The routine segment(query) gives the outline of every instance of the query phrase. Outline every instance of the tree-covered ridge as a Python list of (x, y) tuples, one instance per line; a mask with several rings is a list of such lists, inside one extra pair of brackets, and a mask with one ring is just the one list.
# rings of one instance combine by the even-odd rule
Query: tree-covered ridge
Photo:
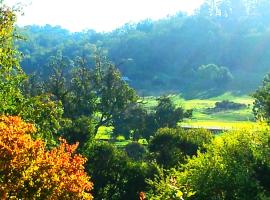
[[(19, 47), (23, 51), (25, 58), (21, 64), (27, 72), (44, 71), (42, 76), (47, 77), (47, 71), (46, 64), (50, 56), (61, 50), (64, 56), (74, 58), (78, 55), (85, 58), (87, 62), (91, 62), (89, 56), (91, 51), (90, 44), (94, 44), (107, 50), (108, 58), (113, 61), (125, 77), (129, 78), (130, 84), (142, 94), (159, 94), (163, 92), (174, 91), (181, 92), (186, 96), (211, 96), (229, 90), (236, 92), (249, 92), (255, 89), (263, 76), (268, 70), (269, 62), (269, 47), (268, 43), (269, 27), (267, 7), (270, 7), (269, 2), (264, 0), (254, 1), (250, 0), (246, 1), (242, 0), (232, 1), (228, 0), (218, 1), (207, 1), (191, 16), (181, 13), (156, 21), (148, 19), (135, 24), (129, 24), (107, 33), (99, 33), (92, 30), (75, 33), (71, 33), (59, 27), (52, 27), (48, 25), (43, 27), (33, 26), (24, 27), (22, 30), (29, 41), (19, 43)], [(203, 76), (203, 69), (208, 65), (215, 69), (209, 74), (211, 78), (207, 81)]]

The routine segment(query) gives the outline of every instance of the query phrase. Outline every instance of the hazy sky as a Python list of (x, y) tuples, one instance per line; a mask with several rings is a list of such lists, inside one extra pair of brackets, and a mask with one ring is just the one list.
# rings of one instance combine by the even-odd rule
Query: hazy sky
[[(128, 22), (136, 22), (140, 20), (148, 18), (157, 19), (164, 17), (169, 14), (173, 14), (180, 10), (192, 13), (194, 9), (199, 7), (203, 0), (21, 0), (19, 1), (28, 4), (24, 9), (25, 16), (19, 16), (18, 21), (19, 25), (37, 24), (42, 25), (46, 24), (59, 25), (72, 31), (80, 31), (84, 29), (94, 29), (98, 31), (109, 31)], [(13, 4), (19, 0), (6, 0), (6, 3)]]

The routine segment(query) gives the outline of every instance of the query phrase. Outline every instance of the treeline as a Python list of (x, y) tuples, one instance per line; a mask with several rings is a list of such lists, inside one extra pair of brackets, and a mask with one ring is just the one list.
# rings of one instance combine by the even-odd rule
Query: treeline
[(255, 1), (251, 0), (239, 0), (235, 1), (229, 0), (217, 1), (207, 1), (191, 16), (181, 13), (156, 21), (148, 19), (135, 24), (127, 24), (111, 32), (105, 33), (99, 33), (93, 30), (89, 30), (76, 33), (72, 33), (59, 27), (52, 27), (48, 25), (43, 27), (35, 26), (29, 26), (19, 29), (28, 40), (18, 43), (19, 48), (24, 54), (22, 65), (27, 73), (38, 72), (44, 78), (48, 77), (47, 65), (49, 57), (56, 54), (58, 50), (62, 51), (63, 55), (73, 59), (77, 56), (82, 56), (88, 63), (91, 52), (91, 43), (106, 50), (108, 58), (114, 62), (124, 76), (130, 80), (130, 84), (142, 95), (152, 94), (157, 95), (162, 93), (181, 92), (187, 97), (194, 97), (199, 96), (203, 97), (212, 96), (227, 91), (247, 93), (255, 89), (264, 75), (269, 69), (269, 48), (267, 44), (269, 32), (269, 15), (268, 10), (270, 6), (268, 1), (264, 0)]

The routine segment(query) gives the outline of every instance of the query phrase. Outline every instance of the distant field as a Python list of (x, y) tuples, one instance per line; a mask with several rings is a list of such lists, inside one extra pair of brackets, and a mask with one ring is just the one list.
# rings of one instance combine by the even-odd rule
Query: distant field
[[(224, 93), (226, 94), (220, 96), (208, 99), (199, 99), (187, 100), (183, 99), (180, 95), (171, 95), (172, 99), (177, 106), (181, 106), (186, 109), (193, 109), (193, 115), (192, 119), (185, 120), (178, 125), (197, 127), (208, 128), (214, 127), (224, 129), (239, 128), (247, 128), (251, 127), (255, 125), (254, 118), (252, 112), (253, 99), (249, 96), (235, 96), (229, 93)], [(213, 108), (215, 105), (215, 103), (223, 100), (227, 100), (247, 105), (247, 108), (238, 110), (231, 110), (213, 113), (210, 114), (206, 112), (206, 108)], [(111, 138), (111, 133), (114, 127), (106, 127), (104, 126), (99, 129), (96, 139), (107, 140)], [(142, 101), (145, 107), (150, 110), (156, 106), (157, 102), (155, 97), (145, 97)], [(124, 146), (131, 141), (125, 140), (124, 141), (124, 137), (117, 137), (115, 144), (118, 146)], [(141, 141), (141, 143), (145, 143), (145, 141)]]
[[(180, 95), (171, 95), (172, 99), (177, 106), (181, 106), (186, 109), (193, 109), (193, 115), (192, 119), (186, 120), (180, 124), (193, 126), (206, 127), (213, 127), (228, 128), (248, 126), (254, 124), (254, 117), (252, 111), (253, 99), (249, 96), (235, 96), (229, 93), (226, 93), (220, 96), (208, 99), (197, 99), (187, 100), (183, 99)], [(226, 100), (232, 101), (236, 103), (241, 103), (247, 105), (247, 108), (238, 110), (231, 110), (218, 112), (209, 114), (206, 111), (207, 108), (212, 108), (215, 106), (215, 102)], [(144, 100), (146, 108), (150, 109), (157, 105), (157, 102), (154, 97), (145, 97)]]

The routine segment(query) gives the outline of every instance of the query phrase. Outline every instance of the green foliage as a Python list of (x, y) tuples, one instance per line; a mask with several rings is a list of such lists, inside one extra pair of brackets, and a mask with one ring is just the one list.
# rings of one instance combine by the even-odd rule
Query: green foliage
[(58, 100), (62, 102), (64, 107), (65, 108), (68, 101), (68, 96), (70, 91), (69, 91), (67, 78), (69, 78), (67, 75), (70, 64), (71, 61), (65, 56), (63, 56), (61, 51), (58, 51), (56, 55), (51, 57), (49, 63), (49, 67), (51, 71), (52, 71), (48, 81), (46, 81), (45, 87), (48, 93), (49, 93), (53, 94), (56, 98)]
[(145, 159), (143, 158), (145, 158), (147, 154), (147, 150), (146, 147), (145, 147), (141, 144), (137, 142), (133, 142), (128, 144), (125, 146), (125, 152), (127, 153), (128, 157), (136, 161), (141, 161)]
[(94, 131), (94, 123), (92, 118), (85, 116), (82, 115), (76, 119), (73, 119), (69, 125), (64, 128), (63, 133), (64, 138), (66, 138), (68, 142), (72, 144), (78, 142), (79, 142), (79, 150), (81, 150), (84, 146), (86, 143), (90, 143), (93, 142), (95, 136)]
[(185, 118), (191, 118), (192, 114), (192, 110), (188, 110), (186, 111), (182, 108), (180, 107), (176, 108), (176, 107), (170, 98), (165, 96), (163, 96), (158, 99), (158, 104), (155, 109), (155, 116), (157, 124), (157, 128), (167, 127), (171, 128), (175, 128), (178, 122), (184, 121), (182, 120)]
[(165, 168), (169, 168), (176, 167), (179, 163), (184, 163), (188, 155), (189, 156), (196, 155), (198, 149), (203, 148), (205, 144), (209, 143), (212, 139), (212, 135), (209, 131), (201, 129), (196, 130), (186, 131), (180, 128), (175, 129), (169, 128), (163, 128), (158, 130), (154, 137), (150, 141), (149, 146), (149, 150), (152, 155), (157, 163)]
[(19, 115), (23, 117), (27, 121), (36, 124), (38, 134), (34, 137), (39, 137), (43, 138), (48, 145), (56, 145), (57, 139), (60, 135), (60, 131), (66, 124), (70, 123), (69, 120), (63, 118), (63, 108), (61, 102), (52, 100), (51, 96), (43, 94), (43, 95), (32, 97), (25, 100), (21, 107), (15, 108), (20, 111)]
[[(269, 185), (263, 177), (269, 173), (269, 155), (265, 152), (269, 152), (269, 127), (262, 127), (251, 130), (244, 130), (232, 131), (215, 138), (206, 148), (206, 153), (198, 153), (198, 156), (189, 159), (187, 164), (183, 166), (181, 171), (178, 172), (177, 179), (178, 184), (185, 185), (193, 191), (197, 191), (191, 199), (263, 199), (269, 198)], [(262, 172), (263, 170), (265, 174), (263, 176)]]
[(213, 87), (218, 87), (225, 86), (231, 81), (233, 77), (231, 73), (228, 68), (222, 66), (218, 66), (214, 64), (209, 64), (207, 65), (203, 65), (198, 68), (197, 73), (198, 78), (201, 85), (201, 87), (207, 87), (207, 85)]
[(127, 139), (131, 138), (135, 141), (136, 141), (143, 136), (144, 136), (147, 126), (147, 122), (148, 114), (146, 110), (140, 105), (136, 103), (133, 104), (130, 104), (125, 111), (113, 117), (113, 121), (114, 131), (113, 129), (114, 136), (120, 135), (124, 135)]
[(161, 168), (158, 168), (158, 172), (153, 180), (148, 180), (147, 183), (148, 183), (150, 188), (151, 188), (147, 193), (146, 198), (152, 200), (164, 200), (168, 199), (181, 200), (185, 199), (194, 195), (194, 192), (193, 192), (185, 186), (182, 186), (178, 184), (176, 179), (177, 175), (177, 171), (173, 169), (169, 170), (165, 170)]
[(253, 108), (253, 112), (257, 120), (268, 121), (266, 122), (270, 123), (270, 74), (268, 74), (264, 79), (261, 87), (257, 89), (255, 93), (252, 95), (255, 99), (254, 105)]
[(204, 145), (203, 151), (199, 151), (197, 156), (189, 157), (186, 164), (178, 165), (176, 169), (165, 170), (161, 169), (154, 179), (148, 180), (151, 189), (147, 193), (147, 198), (152, 199), (187, 199), (198, 200), (203, 199), (226, 200), (237, 199), (241, 200), (262, 199), (262, 200), (269, 199), (270, 195), (269, 191), (270, 187), (269, 180), (270, 167), (269, 152), (269, 142), (270, 138), (268, 126), (258, 126), (251, 129), (245, 129), (228, 132), (216, 137), (212, 140), (206, 140), (210, 143)]
[(71, 73), (71, 78), (72, 76), (70, 89), (72, 93), (69, 103), (67, 112), (66, 112), (69, 117), (74, 118), (75, 118), (82, 115), (90, 116), (94, 114), (94, 113), (97, 109), (97, 101), (98, 99), (96, 93), (94, 89), (95, 85), (94, 84), (94, 73), (85, 66), (85, 63), (83, 63), (83, 60), (79, 59), (80, 60), (76, 62), (78, 66), (73, 69)]
[(155, 167), (150, 165), (150, 164), (131, 161), (126, 154), (122, 151), (110, 144), (104, 143), (95, 143), (90, 145), (84, 153), (88, 159), (86, 170), (87, 169), (95, 185), (93, 192), (93, 196), (97, 199), (110, 199), (114, 200), (129, 199), (134, 200), (138, 199), (139, 191), (145, 191), (147, 185), (145, 181), (146, 178), (152, 178), (155, 171)]
[[(14, 24), (16, 19), (16, 16), (13, 10), (5, 6), (4, 7), (1, 2), (0, 7), (0, 72), (0, 114), (3, 115), (16, 115), (20, 116), (27, 121), (34, 123), (37, 127), (39, 133), (38, 136), (43, 138), (48, 144), (52, 145), (56, 143), (55, 141), (57, 134), (59, 137), (59, 131), (64, 121), (62, 118), (63, 111), (61, 103), (52, 100), (50, 96), (47, 95), (33, 96), (29, 93), (24, 94), (22, 88), (31, 88), (29, 79), (27, 79), (19, 64), (20, 60), (20, 54), (15, 47), (14, 42), (18, 37), (15, 32)], [(27, 82), (29, 86), (25, 86)]]
[(136, 94), (135, 90), (128, 86), (128, 84), (123, 80), (122, 80), (120, 71), (116, 69), (116, 67), (110, 63), (103, 61), (98, 60), (96, 64), (95, 74), (96, 76), (96, 80), (97, 94), (99, 98), (98, 109), (101, 114), (99, 121), (96, 126), (96, 133), (100, 126), (104, 125), (108, 125), (110, 122), (113, 123), (113, 118), (120, 115), (122, 113), (132, 104), (136, 103), (138, 98)]
[(18, 113), (16, 108), (21, 104), (23, 100), (23, 96), (21, 93), (20, 88), (21, 82), (25, 77), (19, 64), (20, 58), (20, 54), (15, 47), (14, 42), (18, 37), (16, 36), (15, 31), (14, 24), (16, 20), (16, 16), (12, 9), (5, 6), (0, 3), (0, 81), (0, 113), (7, 115), (14, 115)]

